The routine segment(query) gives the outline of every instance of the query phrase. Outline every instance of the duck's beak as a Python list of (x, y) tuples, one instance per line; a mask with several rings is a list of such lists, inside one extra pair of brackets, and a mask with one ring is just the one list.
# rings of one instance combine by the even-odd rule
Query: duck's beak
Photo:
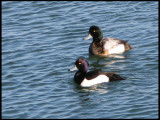
[(75, 66), (68, 70), (71, 71), (77, 70), (76, 64)]
[(84, 38), (83, 39), (83, 40), (87, 40), (91, 38), (92, 38), (91, 34), (87, 34), (89, 35)]

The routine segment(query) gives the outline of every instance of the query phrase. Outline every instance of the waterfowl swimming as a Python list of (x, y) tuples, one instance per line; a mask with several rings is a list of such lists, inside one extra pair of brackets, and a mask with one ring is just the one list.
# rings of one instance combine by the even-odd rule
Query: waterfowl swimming
[(127, 41), (114, 38), (103, 38), (103, 34), (101, 30), (98, 26), (91, 26), (89, 30), (89, 32), (88, 36), (83, 39), (86, 40), (92, 38), (93, 38), (93, 42), (91, 44), (89, 48), (89, 52), (92, 54), (97, 55), (103, 55), (118, 54), (125, 52), (133, 48), (134, 47), (131, 47), (129, 43)]
[(86, 60), (82, 58), (78, 58), (78, 60), (76, 60), (75, 65), (74, 67), (70, 69), (70, 71), (74, 71), (74, 70), (78, 69), (78, 70), (74, 76), (74, 81), (82, 87), (90, 87), (90, 86), (106, 82), (121, 80), (125, 80), (125, 78), (123, 78), (120, 76), (114, 73), (110, 72), (105, 72), (98, 70), (96, 70), (88, 72), (89, 64)]

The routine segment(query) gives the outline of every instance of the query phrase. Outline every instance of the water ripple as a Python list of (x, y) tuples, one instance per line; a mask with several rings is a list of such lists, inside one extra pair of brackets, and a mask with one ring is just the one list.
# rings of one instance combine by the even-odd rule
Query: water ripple
[[(56, 1), (3, 1), (2, 4), (2, 118), (7, 119), (28, 119), (46, 118), (57, 119), (61, 118), (66, 119), (70, 118), (74, 119), (93, 118), (97, 119), (104, 118), (119, 119), (123, 118), (128, 119), (145, 118), (153, 119), (158, 118), (158, 2), (150, 1), (128, 1), (124, 2), (120, 1), (98, 2), (85, 1), (87, 2), (73, 1), (69, 2), (65, 1), (60, 2)], [(112, 55), (108, 57), (91, 56), (87, 51), (92, 40), (85, 41), (81, 39), (88, 35), (88, 30), (91, 25), (99, 25), (103, 31), (104, 37), (111, 37), (128, 40), (130, 44), (136, 48), (121, 55)], [(127, 80), (98, 85), (90, 88), (82, 88), (74, 83), (73, 78), (75, 72), (69, 72), (68, 69), (72, 67), (75, 61), (79, 57), (83, 57), (89, 61), (90, 66), (90, 70), (97, 69), (110, 72), (115, 72), (120, 75), (126, 77)]]

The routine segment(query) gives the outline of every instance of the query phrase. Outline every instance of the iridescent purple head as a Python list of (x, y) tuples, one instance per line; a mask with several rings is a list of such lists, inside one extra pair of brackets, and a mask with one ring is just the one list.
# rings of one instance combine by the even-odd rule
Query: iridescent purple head
[(75, 62), (75, 66), (74, 67), (69, 70), (71, 71), (75, 71), (73, 70), (79, 69), (79, 71), (83, 72), (87, 72), (88, 70), (89, 64), (86, 60), (82, 58), (77, 58), (79, 59)]

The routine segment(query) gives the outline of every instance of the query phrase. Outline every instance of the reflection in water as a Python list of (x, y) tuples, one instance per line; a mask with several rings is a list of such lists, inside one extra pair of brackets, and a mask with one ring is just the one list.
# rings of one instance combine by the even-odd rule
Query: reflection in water
[(80, 105), (83, 106), (87, 106), (93, 104), (93, 102), (98, 101), (100, 102), (101, 100), (101, 98), (96, 98), (96, 100), (93, 98), (95, 98), (94, 95), (98, 96), (96, 95), (99, 94), (106, 94), (108, 91), (106, 86), (105, 86), (101, 84), (106, 84), (104, 83), (96, 85), (95, 85), (91, 87), (86, 88), (78, 86), (75, 88), (76, 92), (77, 92), (78, 98), (80, 102)]
[(112, 58), (127, 58), (129, 56), (125, 54), (114, 54), (109, 56)]
[[(108, 92), (106, 87), (101, 88), (103, 87), (100, 88), (99, 86), (103, 85), (101, 84), (106, 84), (104, 83), (96, 85), (95, 85), (89, 88), (82, 88), (81, 90), (85, 91), (86, 92), (98, 92), (100, 94), (104, 94)], [(98, 87), (99, 87), (99, 88), (98, 89)]]
[(93, 59), (98, 60), (102, 59), (106, 58), (104, 59), (115, 58), (129, 58), (130, 56), (130, 51), (120, 54), (114, 54), (107, 56), (101, 56), (89, 54), (89, 59)]
[[(99, 56), (91, 55), (90, 53), (88, 60), (89, 58), (90, 63), (89, 61), (90, 67), (90, 71), (93, 67), (93, 69), (97, 68), (95, 69), (100, 69), (104, 67), (111, 67), (115, 68), (115, 67), (121, 70), (125, 68), (124, 67), (127, 65), (125, 64), (123, 65), (121, 64), (121, 68), (118, 64), (118, 63), (124, 63), (126, 62), (126, 58), (129, 58), (129, 53), (125, 53), (123, 54), (118, 54), (110, 55), (109, 57)], [(116, 66), (114, 65), (112, 64), (116, 64)]]
[[(102, 63), (103, 66), (108, 67), (112, 67), (114, 63), (116, 63), (125, 62), (125, 58), (124, 60), (114, 60), (107, 62)], [(121, 65), (121, 68), (118, 67), (118, 69), (123, 69), (124, 66)]]

